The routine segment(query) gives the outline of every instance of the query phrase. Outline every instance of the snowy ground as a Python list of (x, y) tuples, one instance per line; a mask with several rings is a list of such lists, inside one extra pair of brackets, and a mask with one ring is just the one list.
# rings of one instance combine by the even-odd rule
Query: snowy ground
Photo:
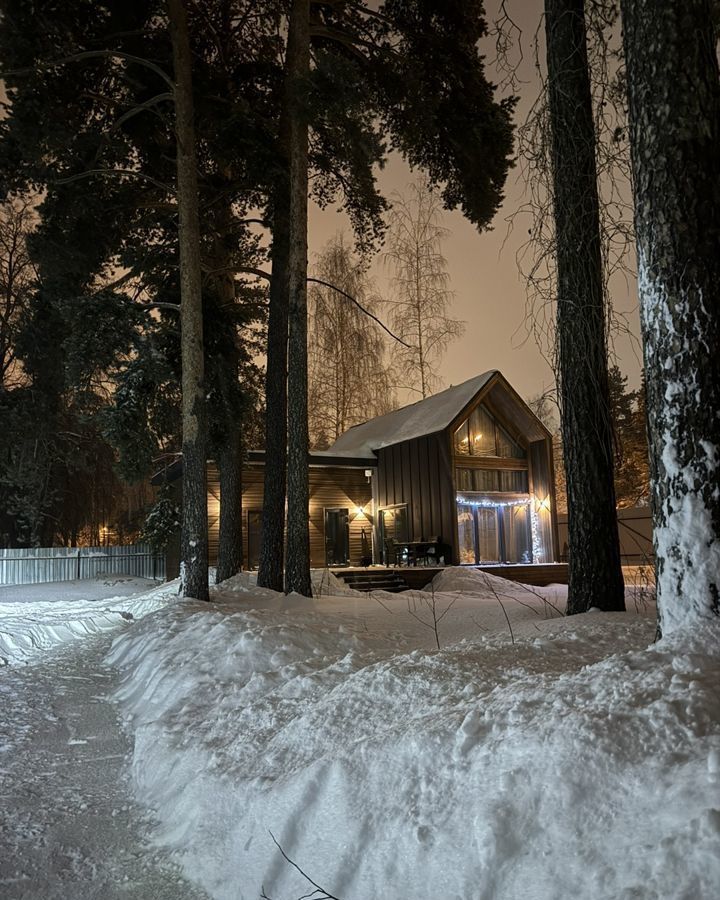
[[(452, 898), (456, 900), (709, 900), (720, 895), (720, 764), (719, 631), (675, 636), (653, 646), (654, 608), (646, 590), (629, 590), (629, 613), (561, 617), (565, 588), (526, 588), (464, 569), (440, 573), (434, 591), (360, 596), (319, 573), (323, 596), (310, 600), (259, 590), (244, 576), (218, 588), (211, 606), (154, 596), (158, 610), (142, 619), (120, 619), (111, 651), (103, 660), (110, 636), (100, 635), (47, 655), (47, 662), (3, 671), (13, 724), (4, 759), (19, 772), (4, 799), (9, 824), (0, 834), (14, 849), (13, 871), (55, 871), (55, 889), (22, 893), (20, 880), (0, 882), (0, 894), (10, 897), (114, 897), (113, 892), (63, 890), (58, 871), (95, 886), (135, 877), (118, 897), (199, 897), (168, 865), (176, 861), (187, 879), (217, 899), (322, 897), (288, 859), (331, 894), (343, 900)], [(49, 758), (30, 763), (36, 732), (55, 734)], [(117, 728), (107, 693), (118, 703), (131, 742)], [(82, 772), (93, 758), (107, 767), (86, 780)], [(73, 822), (69, 839), (58, 824), (65, 816)], [(81, 842), (84, 821), (97, 839)], [(127, 756), (134, 798), (124, 780)]]
[(62, 644), (96, 633), (116, 629), (123, 621), (130, 621), (161, 608), (177, 591), (177, 585), (159, 584), (149, 579), (112, 574), (83, 580), (25, 585), (0, 586), (0, 665), (37, 662), (42, 659), (45, 652)]

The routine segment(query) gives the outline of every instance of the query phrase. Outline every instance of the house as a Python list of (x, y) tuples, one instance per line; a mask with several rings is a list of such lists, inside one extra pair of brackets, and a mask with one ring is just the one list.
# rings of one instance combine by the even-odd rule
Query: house
[[(558, 560), (551, 435), (498, 370), (493, 370), (388, 414), (350, 428), (328, 450), (309, 453), (311, 566), (347, 567), (381, 563), (389, 565), (408, 563), (535, 566)], [(244, 558), (248, 568), (257, 567), (261, 534), (263, 485), (266, 463), (263, 451), (249, 452), (243, 475)], [(213, 564), (218, 553), (219, 485), (217, 470), (211, 462), (208, 470), (210, 557)]]

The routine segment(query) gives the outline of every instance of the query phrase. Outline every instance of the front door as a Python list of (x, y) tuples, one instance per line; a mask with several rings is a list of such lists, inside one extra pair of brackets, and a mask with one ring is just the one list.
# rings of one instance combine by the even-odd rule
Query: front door
[(262, 510), (249, 510), (247, 514), (247, 530), (248, 554), (247, 565), (249, 569), (253, 570), (259, 567), (262, 521)]
[(347, 566), (349, 562), (349, 512), (347, 508), (325, 508), (325, 535), (326, 565), (331, 566)]

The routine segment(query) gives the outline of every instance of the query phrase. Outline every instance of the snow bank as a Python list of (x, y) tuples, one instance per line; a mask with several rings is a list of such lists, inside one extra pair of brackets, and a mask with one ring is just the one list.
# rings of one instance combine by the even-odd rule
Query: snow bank
[[(651, 647), (655, 612), (549, 618), (542, 590), (511, 599), (518, 588), (493, 578), (492, 590), (475, 583), (473, 593), (420, 592), (372, 597), (285, 598), (216, 592), (217, 605), (170, 606), (117, 637), (109, 660), (124, 672), (120, 703), (136, 734), (132, 776), (139, 796), (154, 809), (161, 824), (155, 840), (175, 852), (186, 873), (219, 900), (257, 899), (262, 890), (278, 900), (306, 895), (313, 889), (283, 857), (270, 836), (319, 885), (344, 900), (385, 896), (416, 900), (534, 900), (647, 900), (715, 897), (720, 883), (720, 705), (717, 692), (719, 631), (677, 635)], [(427, 615), (432, 600), (447, 613), (439, 626), (442, 650), (431, 650), (435, 634), (413, 614)]]
[(147, 589), (155, 583), (148, 579), (110, 575), (79, 581), (26, 585), (14, 585), (0, 588), (0, 665), (31, 663), (40, 660), (44, 653), (67, 642), (127, 624), (161, 608), (177, 595), (178, 585), (175, 581)]

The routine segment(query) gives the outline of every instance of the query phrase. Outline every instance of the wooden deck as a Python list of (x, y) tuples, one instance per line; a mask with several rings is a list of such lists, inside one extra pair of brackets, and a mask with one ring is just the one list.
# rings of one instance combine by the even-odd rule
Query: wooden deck
[[(568, 568), (566, 563), (554, 563), (552, 564), (520, 565), (497, 565), (465, 566), (461, 568), (475, 569), (520, 583), (538, 586), (545, 586), (552, 583), (567, 584)], [(381, 567), (375, 566), (368, 568), (347, 567), (330, 569), (336, 576), (342, 578), (344, 574), (381, 573), (395, 573), (403, 578), (411, 589), (419, 589), (427, 585), (444, 568), (423, 566)]]

